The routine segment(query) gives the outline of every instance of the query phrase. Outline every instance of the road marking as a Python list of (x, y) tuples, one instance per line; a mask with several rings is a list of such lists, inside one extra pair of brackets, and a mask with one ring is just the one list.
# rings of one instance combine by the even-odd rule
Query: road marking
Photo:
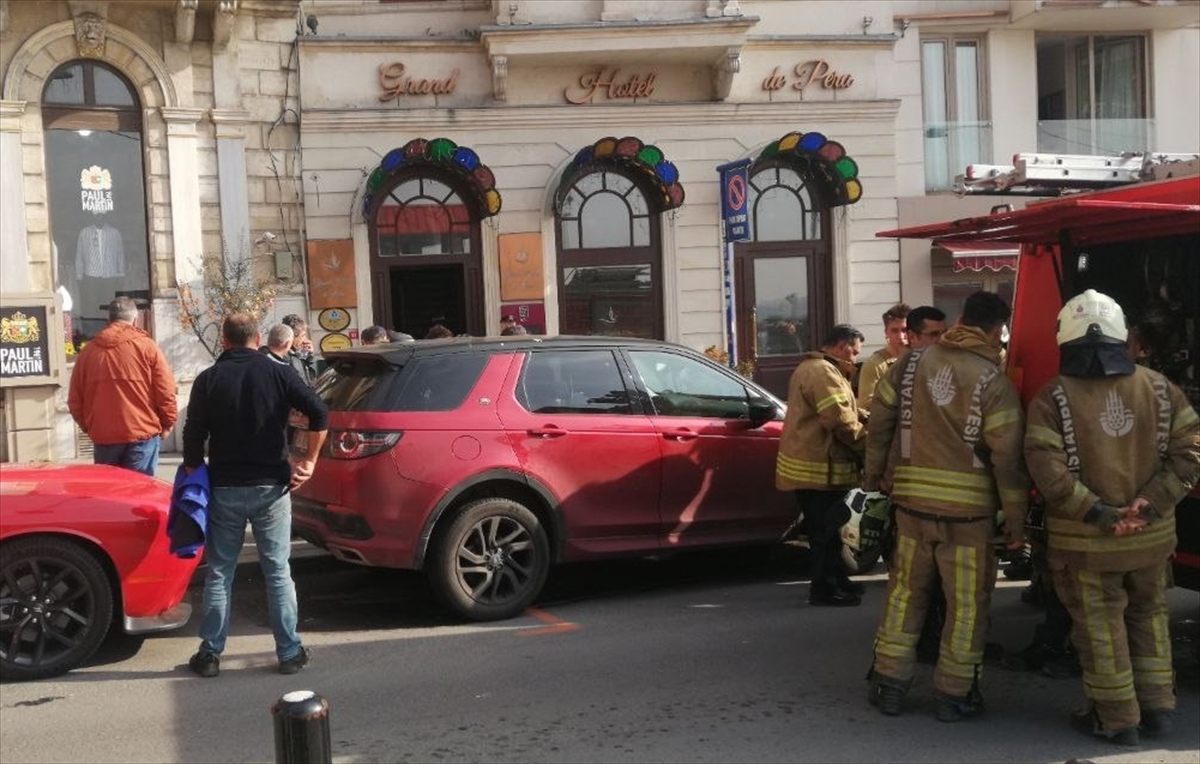
[(541, 621), (547, 625), (520, 629), (516, 633), (521, 636), (531, 636), (556, 633), (561, 633), (576, 630), (580, 628), (579, 624), (563, 620), (548, 612), (534, 607), (528, 607), (525, 612)]

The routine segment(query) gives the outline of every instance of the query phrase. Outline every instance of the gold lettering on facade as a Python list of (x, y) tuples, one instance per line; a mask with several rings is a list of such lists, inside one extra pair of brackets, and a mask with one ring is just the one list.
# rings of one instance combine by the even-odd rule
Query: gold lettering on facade
[(822, 59), (812, 60), (797, 65), (794, 70), (797, 80), (792, 86), (794, 90), (801, 91), (813, 82), (819, 82), (824, 89), (846, 89), (853, 83), (853, 77), (848, 74), (844, 74), (833, 71), (826, 60)]
[(781, 73), (777, 65), (772, 71), (772, 73), (762, 81), (762, 89), (766, 91), (774, 91), (779, 90), (785, 87), (787, 83), (786, 76)]
[(407, 75), (405, 65), (401, 62), (397, 61), (379, 65), (379, 84), (382, 92), (379, 97), (379, 101), (399, 100), (400, 96), (421, 95), (445, 95), (452, 94), (456, 87), (459, 71), (456, 67), (447, 78), (441, 79), (418, 79)]
[(577, 90), (574, 85), (564, 89), (564, 98), (570, 103), (578, 105), (591, 102), (599, 96), (609, 99), (635, 98), (648, 98), (653, 94), (656, 77), (655, 71), (643, 76), (635, 74), (623, 82), (618, 80), (619, 70), (614, 68), (610, 73), (603, 69), (580, 77)]
[[(841, 90), (851, 87), (854, 81), (853, 75), (834, 71), (826, 59), (816, 59), (799, 63), (793, 69), (790, 87), (795, 91), (802, 91), (815, 83), (823, 89)], [(780, 67), (776, 66), (769, 75), (762, 80), (761, 89), (768, 92), (781, 90), (788, 86), (788, 76), (780, 72)]]

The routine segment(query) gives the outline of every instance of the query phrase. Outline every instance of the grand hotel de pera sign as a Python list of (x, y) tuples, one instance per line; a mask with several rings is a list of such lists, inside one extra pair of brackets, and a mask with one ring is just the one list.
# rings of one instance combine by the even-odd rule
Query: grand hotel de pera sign
[[(627, 99), (650, 98), (654, 92), (658, 75), (656, 71), (625, 73), (614, 67), (602, 67), (582, 74), (576, 82), (563, 89), (563, 96), (567, 103), (578, 105), (602, 101), (613, 101)], [(801, 92), (814, 86), (827, 90), (843, 90), (852, 86), (855, 78), (851, 74), (834, 70), (826, 59), (813, 59), (798, 63), (788, 71), (777, 66), (761, 81), (760, 90), (770, 93), (782, 90)], [(447, 76), (426, 78), (411, 75), (402, 61), (393, 61), (379, 66), (379, 102), (398, 101), (408, 96), (447, 95), (455, 93), (459, 72), (456, 67)]]

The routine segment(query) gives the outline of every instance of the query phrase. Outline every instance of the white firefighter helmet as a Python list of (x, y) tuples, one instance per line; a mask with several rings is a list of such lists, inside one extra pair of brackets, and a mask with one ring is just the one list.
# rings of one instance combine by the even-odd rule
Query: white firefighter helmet
[(1058, 314), (1056, 339), (1059, 346), (1071, 342), (1087, 338), (1104, 342), (1124, 344), (1128, 335), (1124, 312), (1119, 304), (1110, 297), (1091, 288), (1067, 301)]
[(850, 518), (840, 529), (843, 561), (851, 573), (865, 573), (870, 571), (880, 558), (882, 539), (891, 527), (891, 503), (887, 496), (879, 492), (853, 488), (845, 495), (844, 502), (850, 511)]

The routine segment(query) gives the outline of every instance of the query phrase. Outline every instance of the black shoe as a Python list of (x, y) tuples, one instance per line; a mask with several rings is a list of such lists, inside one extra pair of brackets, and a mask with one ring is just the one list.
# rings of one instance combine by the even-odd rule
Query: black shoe
[(1174, 713), (1173, 709), (1159, 708), (1157, 709), (1143, 709), (1141, 718), (1140, 731), (1144, 734), (1151, 737), (1164, 737), (1170, 734), (1173, 728)]
[(1082, 670), (1077, 653), (1073, 650), (1063, 650), (1050, 653), (1041, 669), (1041, 674), (1054, 679), (1068, 679), (1082, 677)]
[(204, 650), (200, 650), (189, 659), (188, 666), (192, 672), (201, 677), (210, 678), (218, 676), (220, 670), (219, 666), (220, 660), (218, 655)]
[(937, 693), (936, 719), (941, 722), (952, 723), (980, 715), (984, 709), (982, 699), (971, 695), (956, 697)]
[(1037, 581), (1027, 586), (1021, 591), (1020, 598), (1023, 603), (1038, 606), (1044, 605), (1044, 599), (1041, 585)]
[(901, 688), (888, 684), (884, 684), (877, 681), (872, 681), (869, 689), (868, 700), (869, 704), (878, 708), (882, 714), (890, 716), (899, 716), (902, 712), (902, 703), (904, 692)]
[(301, 647), (299, 652), (291, 658), (280, 661), (278, 670), (280, 674), (288, 675), (297, 673), (308, 665), (310, 657), (309, 651), (305, 648)]
[(831, 594), (820, 595), (816, 594), (811, 594), (808, 601), (810, 605), (838, 607), (856, 606), (861, 604), (861, 597), (857, 595), (838, 591)]
[(863, 584), (848, 578), (839, 579), (837, 586), (837, 590), (842, 593), (855, 595), (861, 597), (865, 592), (865, 588)]
[(1104, 728), (1095, 710), (1073, 712), (1071, 716), (1071, 723), (1074, 728), (1086, 734), (1120, 746), (1135, 747), (1139, 745), (1139, 733), (1136, 725), (1117, 730), (1108, 730)]

